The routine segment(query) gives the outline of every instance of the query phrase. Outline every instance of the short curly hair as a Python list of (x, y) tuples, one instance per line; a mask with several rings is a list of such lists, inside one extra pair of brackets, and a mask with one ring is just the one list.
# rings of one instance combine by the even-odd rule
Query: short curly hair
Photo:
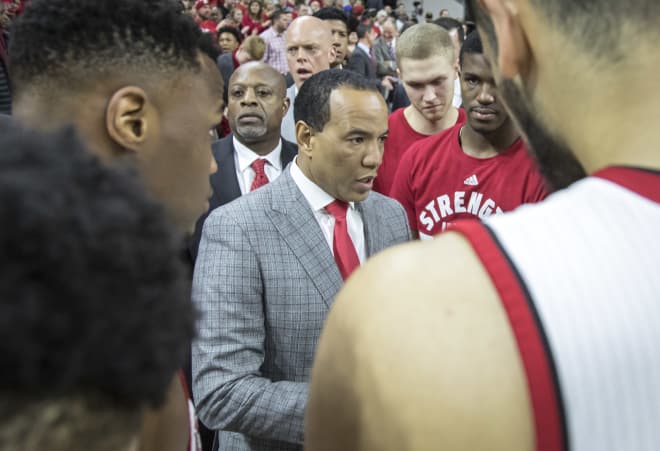
[[(86, 150), (70, 128), (50, 135), (15, 129), (0, 134), (0, 321), (0, 357), (6, 370), (0, 372), (0, 398), (27, 396), (32, 399), (94, 397), (133, 412), (143, 406), (159, 406), (164, 400), (167, 388), (178, 368), (183, 365), (194, 330), (195, 314), (189, 298), (189, 274), (180, 256), (180, 237), (168, 221), (164, 209), (147, 195), (135, 173), (119, 166), (108, 167)], [(3, 407), (0, 416), (7, 414)]]
[(13, 25), (9, 52), (12, 64), (12, 83), (15, 91), (42, 86), (50, 90), (53, 85), (60, 87), (79, 87), (84, 84), (91, 85), (114, 74), (141, 72), (152, 77), (159, 72), (166, 73), (183, 70), (200, 71), (199, 55), (206, 46), (200, 43), (202, 32), (190, 16), (183, 14), (181, 3), (175, 0), (34, 0)]

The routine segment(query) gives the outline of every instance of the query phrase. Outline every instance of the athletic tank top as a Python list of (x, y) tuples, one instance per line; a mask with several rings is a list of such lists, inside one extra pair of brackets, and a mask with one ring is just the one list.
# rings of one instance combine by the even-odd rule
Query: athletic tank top
[(660, 451), (660, 172), (613, 166), (583, 180), (535, 205), (524, 206), (511, 213), (487, 219), (483, 225), (476, 222), (458, 223), (454, 229), (468, 239), (484, 264), (499, 294), (516, 338), (527, 378), (535, 425), (537, 451)]

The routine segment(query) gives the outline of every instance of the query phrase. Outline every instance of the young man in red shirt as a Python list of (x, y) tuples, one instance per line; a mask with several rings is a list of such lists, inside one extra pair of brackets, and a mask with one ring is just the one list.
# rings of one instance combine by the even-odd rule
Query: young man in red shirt
[(457, 74), (456, 56), (450, 36), (445, 30), (434, 24), (418, 24), (406, 30), (397, 41), (395, 53), (400, 80), (411, 103), (408, 107), (394, 111), (389, 117), (389, 135), (385, 145), (383, 161), (374, 184), (374, 190), (388, 196), (400, 160), (405, 151), (415, 142), (440, 132), (456, 124), (465, 122), (465, 112), (452, 106), (454, 84)]
[(500, 101), (489, 62), (484, 56), (481, 41), (477, 33), (473, 32), (465, 41), (460, 57), (462, 94), (467, 115), (467, 123), (456, 125), (434, 136), (417, 142), (405, 153), (398, 167), (390, 195), (402, 203), (408, 214), (411, 226), (421, 239), (429, 238), (447, 228), (453, 221), (463, 218), (478, 217), (482, 219), (493, 214), (512, 210), (521, 204), (541, 201), (546, 195), (545, 183), (520, 136), (519, 132)]

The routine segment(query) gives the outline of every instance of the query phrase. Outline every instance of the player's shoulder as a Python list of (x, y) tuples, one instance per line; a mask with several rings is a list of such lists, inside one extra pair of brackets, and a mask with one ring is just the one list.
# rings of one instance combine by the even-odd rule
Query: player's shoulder
[(489, 279), (469, 241), (460, 234), (449, 232), (429, 241), (408, 243), (385, 250), (372, 258), (349, 279), (336, 301), (336, 309), (340, 311), (339, 316), (346, 304), (351, 304), (350, 309), (359, 326), (360, 318), (365, 319), (371, 317), (374, 310), (378, 310), (380, 315), (394, 319), (410, 308), (414, 309), (418, 308), (441, 309), (443, 305), (448, 305), (470, 296), (479, 297), (481, 288), (491, 288)]

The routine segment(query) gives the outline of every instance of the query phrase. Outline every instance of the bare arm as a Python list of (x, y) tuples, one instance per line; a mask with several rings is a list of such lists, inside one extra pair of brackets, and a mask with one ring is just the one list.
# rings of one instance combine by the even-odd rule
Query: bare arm
[(534, 438), (525, 378), (514, 339), (494, 287), (467, 242), (457, 234), (449, 233), (433, 241), (409, 244), (386, 251), (372, 259), (351, 278), (336, 300), (321, 339), (312, 376), (310, 399), (306, 419), (306, 444), (309, 451), (340, 450), (383, 451), (454, 450), (525, 451), (534, 449)]

